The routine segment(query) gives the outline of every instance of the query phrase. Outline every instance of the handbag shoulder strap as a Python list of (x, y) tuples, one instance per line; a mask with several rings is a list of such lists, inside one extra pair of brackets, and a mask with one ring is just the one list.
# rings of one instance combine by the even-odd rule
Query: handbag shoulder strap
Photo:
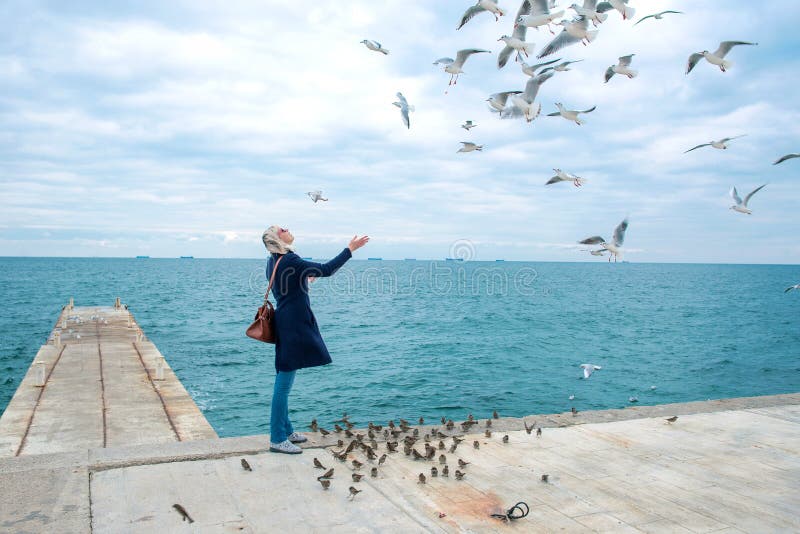
[(265, 294), (265, 302), (269, 300), (268, 299), (274, 280), (276, 273), (277, 267), (283, 256), (279, 256), (274, 266), (273, 271), (271, 275), (267, 290)]

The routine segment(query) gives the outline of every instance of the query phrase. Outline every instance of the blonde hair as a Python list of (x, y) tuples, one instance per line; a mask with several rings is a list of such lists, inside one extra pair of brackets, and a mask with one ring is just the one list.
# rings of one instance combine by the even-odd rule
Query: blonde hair
[(293, 246), (284, 242), (278, 235), (280, 227), (272, 224), (262, 235), (262, 240), (266, 248), (270, 253), (285, 254), (289, 252), (293, 252), (294, 250)]

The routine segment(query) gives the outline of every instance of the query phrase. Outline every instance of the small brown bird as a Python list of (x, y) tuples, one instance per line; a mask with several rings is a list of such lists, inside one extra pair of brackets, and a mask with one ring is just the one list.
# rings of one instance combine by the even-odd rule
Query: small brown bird
[(364, 490), (359, 490), (352, 486), (349, 487), (350, 498), (351, 500), (359, 493)]
[(376, 467), (372, 467), (370, 474), (372, 478), (377, 478), (378, 476), (378, 468)]
[(445, 425), (448, 431), (452, 431), (455, 425), (454, 421), (452, 419), (447, 421), (446, 425)]
[(464, 438), (461, 438), (457, 436), (453, 436), (452, 438), (454, 443), (457, 444), (459, 444), (464, 441)]
[(345, 434), (348, 438), (352, 438), (354, 435), (354, 433), (348, 429), (344, 430)]
[(328, 479), (318, 479), (323, 489), (324, 490), (328, 490), (331, 484), (331, 481)]
[(478, 449), (480, 448), (480, 444), (478, 440), (475, 440), (473, 443), (473, 447), (476, 449)]
[(340, 439), (338, 440), (337, 441), (337, 446), (341, 448), (342, 447), (344, 447), (344, 441)]
[(315, 418), (313, 418), (309, 427), (313, 432), (316, 432), (318, 427), (317, 419)]
[(351, 422), (347, 421), (345, 421), (345, 428), (349, 430), (353, 428), (354, 426)]
[(373, 430), (371, 429), (369, 429), (367, 434), (370, 439), (375, 439), (376, 436)]
[(387, 458), (387, 454), (382, 454), (378, 461), (378, 464), (379, 466), (384, 464)]
[(418, 477), (418, 483), (423, 484), (427, 483), (426, 482), (426, 478), (424, 474), (422, 473), (420, 473)]
[(343, 451), (340, 452), (332, 451), (334, 458), (342, 462), (346, 461), (347, 457), (347, 453)]
[(419, 424), (422, 425), (424, 424), (424, 419), (425, 418), (421, 417), (419, 419)]
[(488, 429), (489, 428), (492, 426), (492, 421), (491, 419), (487, 419), (485, 425)]
[(492, 434), (490, 430), (488, 429), (486, 429), (485, 432), (485, 437), (490, 438), (491, 438)]
[(334, 424), (334, 430), (336, 433), (340, 433), (343, 432), (344, 429), (338, 424)]
[(436, 451), (436, 449), (432, 447), (431, 448), (427, 450), (427, 452), (425, 456), (427, 460), (431, 460), (435, 457)]
[(672, 416), (670, 417), (665, 419), (668, 424), (670, 424), (676, 422), (678, 418), (678, 416)]
[(328, 479), (333, 477), (334, 472), (334, 468), (330, 468), (324, 473), (318, 477), (318, 481), (320, 479)]
[(327, 469), (326, 468), (315, 456), (313, 459), (313, 463), (315, 468), (323, 469)]
[(474, 421), (474, 418), (472, 414), (468, 414), (468, 416), (467, 420), (471, 422), (472, 421)]
[(504, 435), (502, 439), (502, 442), (506, 444), (509, 443), (509, 437), (508, 435)]
[(571, 412), (573, 416), (577, 416), (578, 412), (574, 406), (572, 407), (571, 408)]
[(394, 420), (390, 420), (387, 425), (390, 429), (394, 429), (395, 427), (395, 425)]
[(445, 477), (449, 477), (449, 469), (448, 465), (444, 465), (444, 466), (442, 469), (442, 476)]
[(459, 444), (454, 442), (449, 449), (449, 451), (451, 454), (454, 453), (458, 445)]
[(386, 442), (386, 446), (389, 453), (398, 451), (397, 450), (398, 443), (396, 442)]
[(371, 447), (367, 446), (366, 452), (368, 460), (374, 460), (378, 458), (378, 457)]
[(415, 428), (414, 428), (412, 433), (414, 437), (419, 437), (419, 429)]
[(438, 469), (436, 466), (432, 466), (431, 469), (431, 477), (438, 477)]
[(548, 483), (549, 479), (549, 475), (547, 474), (542, 474), (541, 477), (541, 481), (544, 483)]
[(446, 417), (442, 416), (441, 419), (441, 424), (446, 424)]
[(465, 475), (465, 474), (458, 470), (455, 471), (455, 476), (456, 480), (462, 480)]
[(347, 448), (345, 452), (348, 453), (352, 452), (354, 450), (358, 443), (356, 440), (352, 440), (354, 441), (351, 441)]
[(363, 463), (355, 459), (353, 459), (351, 463), (355, 469), (360, 469), (363, 465)]
[(427, 443), (429, 443), (431, 440), (431, 436), (429, 434), (425, 434), (423, 437), (423, 441)]
[(173, 508), (182, 516), (182, 521), (188, 521), (189, 523), (193, 523), (194, 521), (188, 513), (184, 508), (184, 507), (179, 504), (173, 504)]
[(536, 436), (537, 438), (542, 436), (542, 429), (540, 426), (536, 431)]
[(441, 454), (439, 457), (439, 463), (442, 464), (446, 464), (447, 462), (447, 458), (445, 454)]
[(407, 420), (400, 418), (399, 421), (401, 426), (409, 426), (409, 424)]
[(437, 429), (434, 434), (435, 436), (436, 437), (440, 439), (444, 439), (448, 436)]
[(353, 473), (351, 474), (353, 482), (360, 482), (364, 475), (363, 474)]
[(444, 450), (446, 449), (446, 445), (445, 445), (444, 441), (440, 440), (438, 445), (438, 449), (440, 450)]
[(492, 415), (494, 419), (499, 419), (499, 415), (497, 411), (495, 410), (494, 410)]
[(412, 448), (411, 450), (414, 460), (420, 460), (425, 459), (425, 456), (424, 456), (417, 451), (417, 450)]
[(252, 471), (252, 469), (248, 462), (247, 463), (246, 459), (242, 458), (241, 460), (241, 464), (242, 468), (246, 471)]
[(530, 435), (535, 425), (535, 423), (529, 427), (524, 419), (523, 422), (526, 433)]
[(327, 430), (321, 427), (319, 428), (319, 432), (322, 436), (326, 436), (330, 434), (331, 433)]
[(460, 468), (467, 468), (465, 467), (471, 463), (469, 462), (467, 462), (461, 459), (458, 459), (458, 464)]

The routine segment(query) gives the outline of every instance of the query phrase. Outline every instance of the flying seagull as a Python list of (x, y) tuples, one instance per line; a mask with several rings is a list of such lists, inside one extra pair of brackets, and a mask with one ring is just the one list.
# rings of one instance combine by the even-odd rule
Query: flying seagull
[(618, 63), (615, 65), (609, 66), (605, 73), (605, 81), (606, 83), (616, 74), (626, 75), (630, 80), (638, 75), (638, 72), (630, 67), (634, 53), (629, 55), (618, 57)]
[(687, 153), (703, 147), (710, 146), (714, 148), (719, 149), (725, 150), (728, 148), (727, 144), (732, 140), (746, 136), (746, 134), (728, 138), (724, 138), (720, 140), (702, 144), (696, 146), (684, 152)]
[(548, 0), (533, 0), (530, 2), (523, 2), (523, 8), (525, 3), (529, 3), (528, 10), (524, 12), (521, 7), (517, 15), (515, 22), (514, 31), (521, 27), (526, 29), (530, 27), (537, 29), (541, 26), (547, 25), (551, 33), (554, 33), (549, 25), (564, 14), (564, 10), (550, 13), (551, 6)]
[(602, 367), (593, 364), (585, 363), (580, 365), (583, 370), (584, 379), (588, 379), (596, 369), (601, 371)]
[[(511, 36), (507, 35), (502, 36), (497, 40), (505, 42), (505, 46), (498, 56), (498, 69), (503, 68), (507, 62), (512, 53), (516, 51), (516, 61), (521, 61), (521, 55), (527, 57), (534, 52), (534, 44), (526, 42), (527, 26), (523, 24), (516, 23)], [(530, 0), (524, 0), (521, 5), (518, 11), (516, 21), (530, 13), (531, 9), (531, 4)], [(535, 4), (542, 4), (547, 11), (547, 0), (535, 0)]]
[(461, 126), (462, 128), (468, 131), (472, 128), (476, 127), (477, 125), (475, 122), (474, 124), (472, 120), (468, 120), (462, 125)]
[(602, 245), (603, 249), (608, 250), (611, 254), (608, 261), (611, 262), (611, 256), (613, 256), (616, 263), (617, 261), (617, 257), (621, 255), (621, 248), (624, 242), (626, 232), (628, 225), (628, 219), (626, 218), (614, 230), (612, 242), (607, 242), (602, 236), (595, 236), (579, 241), (579, 244), (592, 245)]
[(379, 52), (385, 55), (389, 55), (389, 51), (382, 47), (382, 46), (379, 42), (372, 40), (365, 39), (359, 42), (364, 44), (368, 49), (374, 51)]
[(498, 6), (497, 0), (479, 0), (476, 4), (467, 9), (462, 16), (460, 23), (457, 29), (461, 29), (464, 25), (476, 15), (485, 11), (491, 12), (495, 17), (496, 21), (498, 21), (500, 16), (504, 16), (505, 12)]
[(595, 110), (597, 106), (593, 106), (593, 107), (586, 110), (569, 110), (564, 107), (562, 103), (558, 103), (554, 104), (558, 107), (558, 112), (549, 113), (548, 116), (561, 116), (567, 120), (572, 121), (579, 125), (584, 124), (578, 117), (579, 114), (584, 114), (589, 113)]
[[(583, 6), (580, 6), (574, 3), (569, 7), (575, 11), (578, 15), (583, 16), (591, 20), (595, 26), (605, 21), (608, 16), (604, 11), (600, 11), (597, 6), (597, 0), (583, 0)], [(604, 8), (607, 7), (605, 11), (613, 9), (613, 8), (608, 2), (604, 2)]]
[(400, 110), (402, 119), (406, 127), (410, 129), (410, 122), (409, 113), (414, 111), (415, 109), (413, 105), (409, 105), (406, 99), (402, 93), (398, 92), (396, 95), (399, 101), (393, 102), (393, 105), (397, 106)]
[(578, 176), (561, 170), (562, 169), (554, 168), (553, 170), (556, 174), (548, 180), (545, 185), (549, 185), (561, 182), (566, 181), (572, 182), (575, 187), (581, 187), (585, 181), (584, 179)]
[(314, 190), (316, 191), (307, 192), (307, 195), (312, 199), (315, 204), (319, 201), (328, 201), (328, 199), (327, 198), (323, 198), (321, 190)]
[(579, 42), (586, 44), (590, 43), (596, 39), (598, 32), (597, 30), (588, 30), (589, 19), (583, 16), (579, 16), (571, 21), (563, 20), (558, 23), (564, 29), (550, 43), (543, 48), (537, 56), (540, 59), (546, 56), (554, 53), (566, 47)]
[(535, 105), (534, 104), (540, 85), (553, 76), (552, 71), (535, 77), (530, 78), (523, 93), (515, 94), (511, 97), (513, 106), (504, 110), (500, 115), (504, 118), (524, 117), (528, 123), (532, 122), (539, 114), (541, 110), (541, 104)]
[(659, 13), (648, 15), (642, 18), (634, 24), (634, 26), (649, 18), (653, 18), (657, 20), (661, 20), (665, 14), (683, 14), (683, 12), (681, 11), (666, 10)]
[(457, 83), (458, 75), (463, 73), (462, 67), (466, 61), (472, 54), (479, 53), (490, 53), (490, 51), (481, 49), (462, 49), (457, 52), (456, 59), (454, 60), (448, 57), (441, 58), (432, 63), (435, 65), (444, 65), (444, 71), (451, 74), (449, 85), (453, 85)]
[(800, 284), (795, 284), (795, 285), (787, 287), (784, 291), (786, 293), (793, 290), (800, 290)]
[(707, 50), (689, 55), (686, 73), (688, 75), (703, 57), (710, 63), (718, 66), (722, 72), (726, 72), (726, 69), (731, 67), (732, 63), (724, 59), (733, 47), (739, 45), (756, 45), (759, 43), (755, 43), (740, 41), (723, 41), (715, 52), (711, 53)]
[(730, 196), (736, 204), (729, 208), (740, 213), (751, 215), (752, 211), (747, 207), (749, 201), (752, 196), (768, 184), (763, 184), (749, 193), (745, 197), (743, 201), (739, 196), (736, 187), (732, 187), (730, 191)]
[[(540, 68), (560, 61), (560, 57), (559, 59), (552, 60), (535, 64), (536, 65), (529, 65), (523, 61), (520, 64), (522, 72), (527, 75), (532, 77), (536, 75), (536, 71)], [(552, 70), (554, 67), (549, 67), (541, 72), (543, 72), (546, 70)]]
[(558, 72), (563, 72), (570, 71), (569, 65), (575, 63), (583, 61), (582, 58), (581, 60), (569, 61), (565, 61), (553, 67), (548, 67), (542, 70), (542, 73), (552, 70)]
[(470, 142), (461, 142), (462, 146), (456, 153), (465, 153), (475, 151), (481, 151), (484, 145), (478, 145), (474, 143)]
[(505, 91), (491, 94), (486, 100), (487, 101), (491, 111), (500, 113), (501, 118), (506, 107), (509, 96), (522, 93), (522, 91)]
[(624, 20), (625, 20), (635, 17), (635, 9), (631, 7), (627, 6), (629, 0), (608, 0), (610, 1), (598, 4), (598, 11), (603, 12), (608, 11), (611, 9), (615, 9), (620, 12)]
[(791, 153), (785, 155), (781, 157), (773, 163), (773, 165), (777, 165), (787, 160), (800, 157), (800, 153)]

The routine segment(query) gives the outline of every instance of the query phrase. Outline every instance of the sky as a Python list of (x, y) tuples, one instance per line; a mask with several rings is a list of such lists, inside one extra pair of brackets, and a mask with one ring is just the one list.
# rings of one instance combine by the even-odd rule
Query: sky
[[(772, 166), (783, 153), (800, 152), (800, 60), (793, 1), (689, 0), (630, 0), (638, 16), (670, 8), (686, 12), (634, 25), (613, 11), (590, 46), (572, 45), (551, 57), (583, 61), (545, 82), (538, 95), (543, 115), (531, 123), (499, 119), (485, 104), (489, 93), (523, 89), (527, 78), (514, 60), (498, 71), (499, 36), (511, 33), (518, 2), (499, 1), (509, 13), (498, 22), (486, 12), (455, 30), (470, 1), (340, 0), (289, 3), (267, 0), (75, 1), (5, 0), (0, 9), (0, 256), (265, 257), (260, 235), (272, 223), (293, 230), (299, 254), (323, 259), (335, 255), (355, 233), (372, 239), (356, 257), (441, 258), (457, 255), (476, 260), (595, 261), (576, 241), (597, 234), (608, 238), (622, 218), (629, 217), (624, 259), (633, 262), (800, 263), (800, 158)], [(716, 48), (721, 40), (757, 41), (758, 46), (736, 46), (727, 58), (735, 64), (725, 73), (703, 60), (688, 77), (684, 69), (689, 53)], [(492, 52), (470, 57), (456, 86), (448, 87), (449, 75), (431, 63), (464, 48), (483, 48)], [(640, 76), (602, 81), (607, 67), (631, 52)], [(768, 183), (751, 201), (752, 216), (732, 212), (729, 190), (734, 184), (742, 194)], [(581, 126), (548, 115), (558, 101), (575, 110), (597, 106)], [(544, 185), (557, 167), (584, 177), (585, 186)], [(400, 90), (416, 109), (407, 130), (393, 101)], [(744, 134), (725, 150), (706, 148), (683, 154), (698, 143)], [(527, 32), (537, 52), (553, 37), (546, 28)], [(366, 50), (360, 40), (375, 39), (391, 52), (387, 56)], [(481, 152), (457, 153), (461, 140), (485, 145)], [(320, 189), (330, 201), (313, 203), (305, 192)], [(479, 125), (468, 132), (459, 127), (467, 119)]]

